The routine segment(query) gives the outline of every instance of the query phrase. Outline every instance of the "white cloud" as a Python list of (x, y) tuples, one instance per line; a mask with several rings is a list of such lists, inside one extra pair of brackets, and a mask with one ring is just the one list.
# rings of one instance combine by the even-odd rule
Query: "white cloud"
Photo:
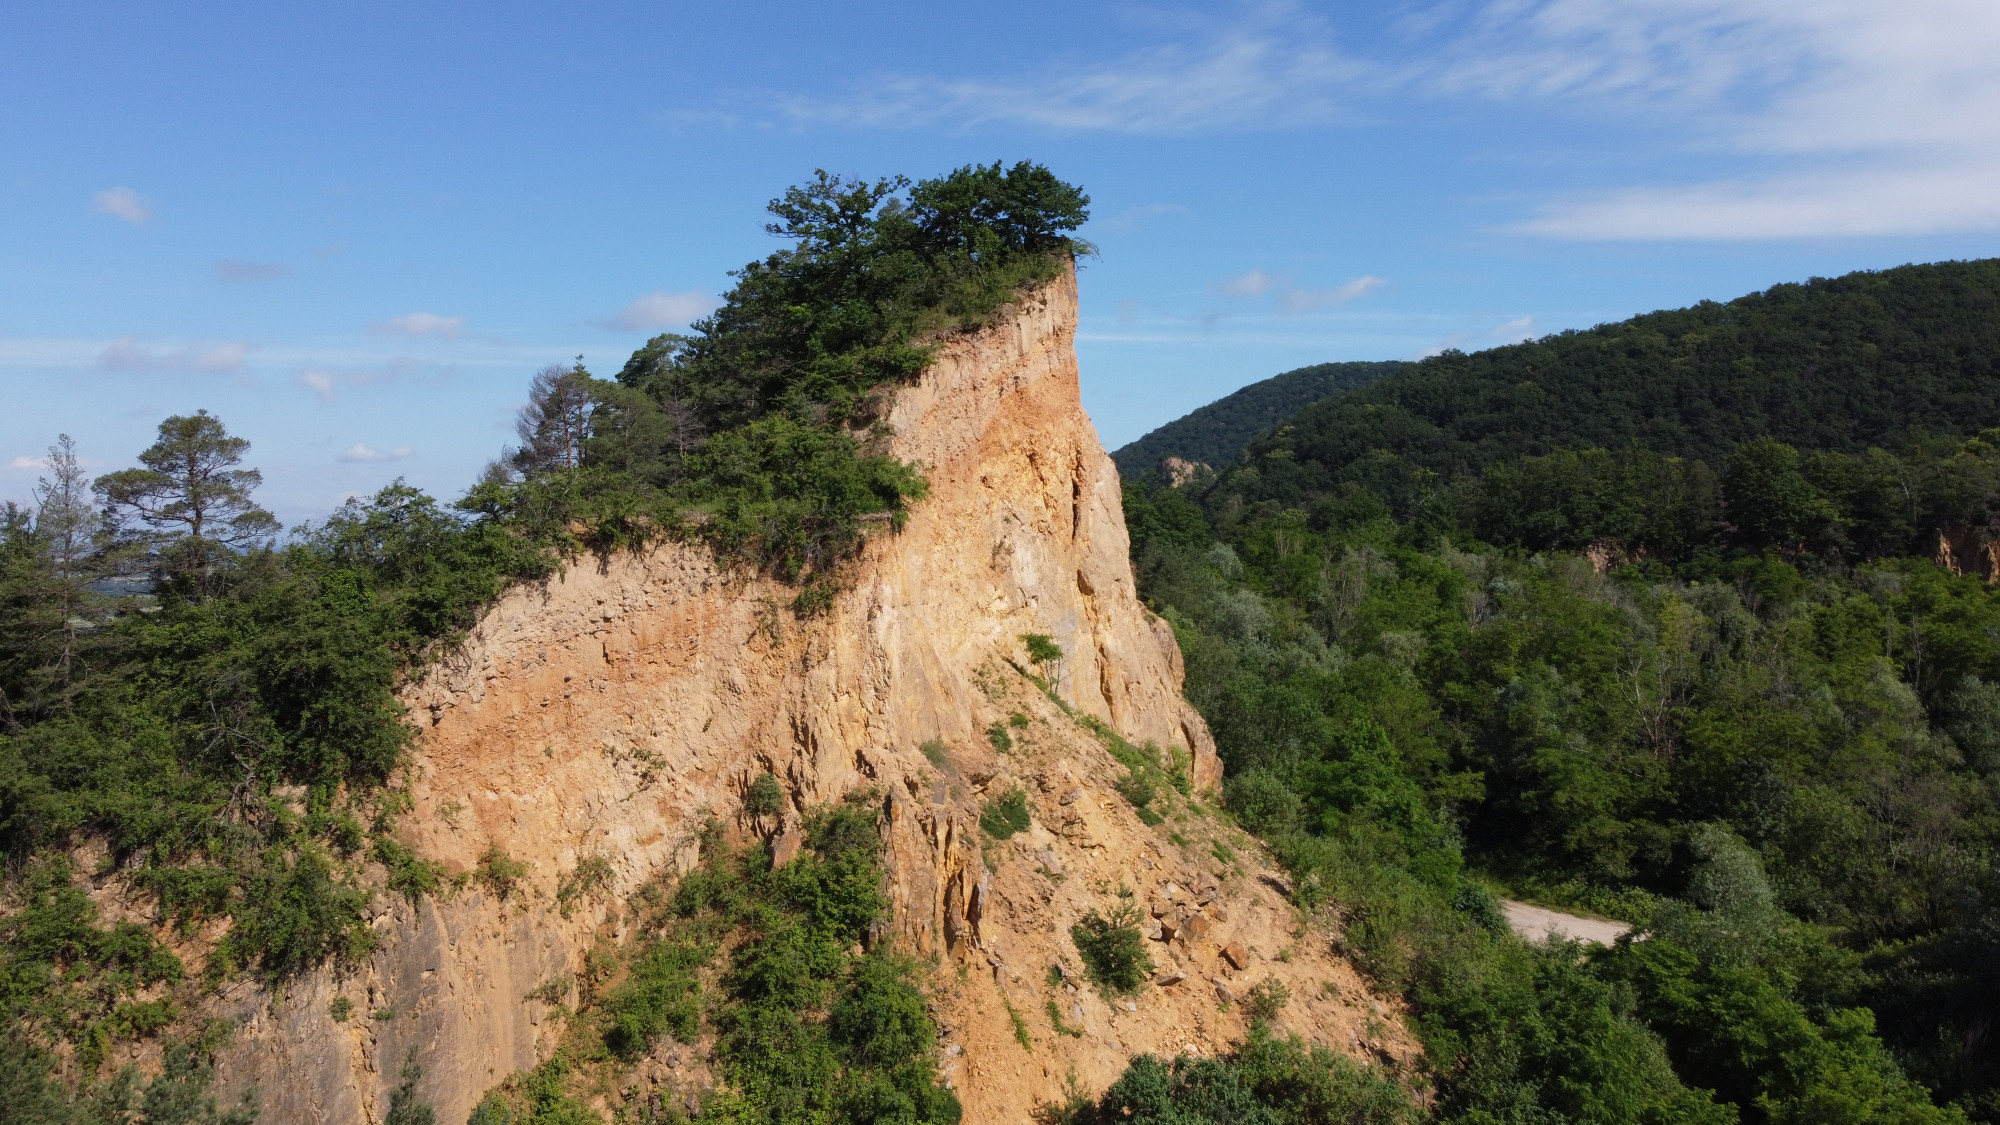
[(1534, 319), (1530, 316), (1522, 316), (1510, 320), (1490, 330), (1487, 334), (1487, 338), (1504, 343), (1514, 343), (1533, 338)]
[(324, 402), (333, 403), (335, 390), (344, 380), (340, 374), (323, 370), (309, 369), (300, 373), (295, 379), (298, 384), (312, 391)]
[(849, 97), (794, 98), (782, 102), (781, 112), (799, 124), (831, 123), (876, 127), (1023, 125), (1064, 130), (1170, 134), (1230, 128), (1270, 128), (1323, 123), (1339, 115), (1337, 94), (1343, 84), (1360, 78), (1370, 67), (1333, 49), (1319, 21), (1282, 10), (1253, 13), (1246, 28), (1205, 27), (1184, 42), (1161, 44), (1097, 66), (1068, 67), (1015, 79), (947, 78), (932, 76), (883, 76)]
[(1106, 227), (1121, 231), (1142, 230), (1147, 219), (1169, 216), (1193, 218), (1193, 211), (1184, 205), (1168, 203), (1155, 203), (1133, 208), (1114, 216), (1096, 221)]
[(684, 327), (712, 311), (717, 303), (715, 299), (699, 291), (676, 293), (657, 291), (633, 300), (605, 324), (609, 327), (625, 331), (652, 331), (665, 328)]
[(22, 455), (14, 458), (11, 462), (9, 467), (16, 470), (29, 470), (45, 468), (47, 464), (46, 458)]
[(1289, 286), (1289, 280), (1273, 275), (1258, 266), (1246, 273), (1225, 279), (1211, 286), (1217, 291), (1229, 296), (1253, 299), (1260, 298), (1273, 289)]
[(892, 74), (873, 77), (848, 92), (778, 99), (778, 113), (795, 123), (887, 128), (1000, 126), (1144, 134), (1315, 127), (1364, 117), (1382, 121), (1464, 103), (1526, 107), (1619, 131), (1624, 139), (1591, 154), (1670, 170), (1629, 172), (1609, 186), (1546, 200), (1512, 230), (1529, 235), (1578, 239), (1754, 239), (2000, 230), (2000, 25), (2000, 6), (1987, 0), (1441, 0), (1393, 11), (1387, 31), (1362, 42), (1293, 4), (1272, 0), (1172, 22), (1165, 41), (1092, 63), (1069, 63), (1018, 76)]
[(2000, 67), (2000, 8), (1980, 0), (1911, 0), (1891, 5), (1862, 0), (1825, 0), (1810, 4), (1763, 0), (1552, 0), (1532, 5), (1493, 8), (1432, 78), (1440, 89), (1502, 99), (1546, 98), (1655, 126), (1663, 148), (1740, 164), (1728, 174), (1675, 183), (1637, 183), (1550, 201), (1515, 231), (1574, 239), (1744, 239), (1905, 234), (2000, 229)]
[(108, 215), (136, 225), (145, 223), (153, 217), (153, 210), (133, 189), (126, 187), (114, 187), (94, 193), (93, 198), (94, 210), (98, 213)]
[(336, 460), (343, 462), (365, 463), (370, 462), (389, 462), (402, 460), (411, 456), (414, 451), (412, 447), (405, 445), (389, 451), (378, 450), (364, 443), (357, 442), (338, 454)]
[(414, 312), (375, 324), (372, 330), (379, 334), (456, 339), (460, 333), (464, 323), (464, 318), (443, 316), (425, 312)]
[(217, 279), (228, 282), (252, 282), (279, 279), (287, 276), (292, 272), (290, 266), (276, 262), (262, 262), (233, 259), (223, 259), (216, 264)]
[(418, 377), (424, 365), (413, 359), (398, 357), (376, 366), (358, 369), (309, 363), (300, 370), (293, 380), (296, 384), (310, 391), (324, 402), (332, 403), (341, 389)]
[(1357, 299), (1385, 285), (1385, 279), (1372, 275), (1366, 275), (1334, 288), (1317, 290), (1289, 289), (1280, 298), (1280, 311), (1288, 313), (1301, 313), (1320, 308), (1345, 304)]
[(219, 344), (193, 343), (176, 350), (156, 350), (137, 343), (133, 337), (127, 336), (114, 341), (98, 356), (98, 366), (110, 370), (215, 373), (226, 373), (241, 370), (249, 345), (239, 340)]

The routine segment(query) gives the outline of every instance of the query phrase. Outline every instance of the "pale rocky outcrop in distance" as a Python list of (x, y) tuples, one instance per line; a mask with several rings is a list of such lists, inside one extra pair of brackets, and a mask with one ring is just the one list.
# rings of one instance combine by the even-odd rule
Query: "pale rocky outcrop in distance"
[[(967, 1122), (1025, 1120), (1037, 1100), (1060, 1100), (1067, 1073), (1100, 1090), (1136, 1051), (1220, 1050), (1242, 1027), (1240, 1009), (1217, 1004), (1269, 975), (1292, 985), (1287, 1024), (1339, 1048), (1407, 1061), (1414, 1048), (1323, 937), (1295, 939), (1293, 911), (1264, 884), (1246, 842), (1238, 867), (1222, 864), (1207, 843), (1230, 835), (1212, 819), (1148, 829), (1109, 786), (1122, 773), (1095, 739), (1007, 663), (1025, 661), (1018, 634), (1049, 633), (1066, 653), (1054, 686), (1068, 706), (1140, 742), (1189, 755), (1199, 789), (1216, 788), (1222, 772), (1204, 722), (1180, 696), (1181, 658), (1169, 627), (1136, 599), (1116, 472), (1079, 403), (1075, 279), (1067, 272), (988, 328), (949, 339), (916, 384), (899, 388), (887, 416), (894, 455), (922, 463), (932, 488), (900, 533), (877, 533), (829, 611), (801, 622), (787, 610), (795, 591), (762, 578), (719, 571), (705, 548), (675, 543), (573, 563), (559, 578), (508, 592), (456, 653), (404, 693), (421, 730), (405, 842), (462, 872), (493, 847), (528, 865), (526, 884), (502, 901), (476, 880), (454, 896), (417, 902), (377, 895), (379, 949), (361, 972), (312, 974), (275, 996), (243, 984), (221, 1006), (243, 1025), (220, 1065), (224, 1092), (258, 1085), (268, 1122), (379, 1121), (409, 1052), (427, 1069), (418, 1091), (445, 1123), (461, 1123), (486, 1089), (548, 1056), (561, 1027), (528, 992), (572, 979), (594, 942), (628, 938), (624, 895), (699, 862), (698, 828), (712, 814), (792, 849), (803, 811), (866, 786), (883, 802), (894, 926), (878, 938), (935, 960), (946, 1073), (965, 1101)], [(1128, 1009), (1044, 976), (1051, 964), (1078, 967), (1067, 930), (1123, 884), (1148, 904), (1162, 978)], [(1020, 783), (1030, 795), (1035, 826), (1006, 843), (983, 843), (976, 824), (981, 796)], [(674, 1096), (702, 1080), (700, 1052), (666, 1045), (635, 1079)], [(764, 769), (782, 779), (792, 805), (762, 823), (742, 815), (743, 790)], [(588, 858), (609, 861), (610, 885), (557, 908), (563, 881)], [(1030, 719), (1011, 754), (996, 755), (984, 731), (1017, 712)], [(1052, 999), (1081, 1036), (1054, 1035), (1044, 1010)], [(1008, 1003), (1030, 1026), (1033, 1054), (1015, 1043)], [(344, 1024), (327, 1014), (336, 994), (356, 1009)], [(1254, 965), (1247, 971), (1219, 955), (1232, 942)], [(936, 766), (919, 749), (934, 739), (948, 749)]]

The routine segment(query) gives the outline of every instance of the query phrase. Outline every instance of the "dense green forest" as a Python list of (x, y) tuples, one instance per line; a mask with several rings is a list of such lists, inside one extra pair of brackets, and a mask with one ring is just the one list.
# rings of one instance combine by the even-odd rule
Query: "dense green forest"
[[(1125, 496), (1142, 594), (1173, 623), (1188, 661), (1187, 694), (1209, 719), (1228, 769), (1227, 804), (1293, 872), (1300, 904), (1326, 912), (1361, 965), (1412, 1003), (1441, 1120), (2000, 1121), (2000, 873), (2000, 592), (1980, 573), (1997, 538), (1999, 389), (2000, 263), (1978, 261), (1853, 275), (1468, 356), (1442, 356), (1290, 418), (1217, 482), (1183, 492), (1133, 480)], [(1494, 906), (1496, 891), (1630, 920), (1644, 939), (1604, 949), (1530, 947), (1510, 937)], [(1173, 1110), (1146, 1120), (1221, 1120)]]
[(1402, 361), (1322, 363), (1301, 368), (1253, 383), (1164, 425), (1111, 453), (1123, 476), (1134, 480), (1155, 470), (1165, 458), (1176, 457), (1220, 470), (1231, 466), (1251, 440), (1312, 403), (1366, 386), (1408, 365)]
[[(90, 480), (67, 437), (56, 443), (32, 505), (0, 509), (0, 843), (8, 858), (0, 923), (0, 1124), (247, 1122), (255, 1106), (217, 1107), (208, 1092), (212, 1054), (228, 1031), (192, 1016), (209, 992), (247, 974), (274, 985), (312, 965), (356, 963), (375, 944), (363, 912), (374, 895), (446, 895), (472, 877), (504, 890), (520, 872), (501, 854), (455, 880), (395, 838), (407, 802), (399, 773), (410, 736), (394, 687), (452, 644), (508, 583), (539, 578), (585, 553), (669, 535), (708, 543), (728, 565), (758, 568), (799, 584), (798, 613), (822, 607), (871, 515), (893, 527), (926, 486), (918, 470), (882, 454), (882, 389), (921, 370), (936, 339), (989, 319), (1024, 286), (1055, 277), (1085, 245), (1068, 236), (1086, 219), (1088, 198), (1035, 164), (971, 166), (932, 180), (850, 181), (823, 174), (772, 201), (770, 231), (788, 246), (741, 269), (722, 307), (687, 336), (653, 339), (610, 381), (573, 366), (539, 373), (520, 417), (520, 439), (464, 498), (448, 507), (399, 483), (285, 535), (260, 505), (248, 445), (207, 412), (168, 418), (136, 466)], [(703, 1014), (734, 1036), (792, 1035), (838, 1088), (802, 1107), (764, 1062), (731, 1063), (732, 1120), (956, 1120), (956, 1101), (929, 1086), (927, 1022), (911, 1022), (907, 965), (822, 955), (881, 903), (851, 890), (876, 870), (834, 820), (814, 846), (844, 888), (847, 914), (831, 920), (801, 909), (790, 881), (728, 904), (704, 933), (733, 932), (743, 943), (728, 995)], [(630, 949), (630, 973), (670, 983), (605, 1012), (577, 1066), (614, 1066), (625, 1044), (673, 1024), (675, 952), (650, 940)], [(577, 1121), (564, 1074), (543, 1070), (521, 1121)], [(105, 1065), (117, 1048), (148, 1037), (167, 1043), (167, 1069), (151, 1079)], [(783, 988), (786, 1009), (822, 996), (832, 1014), (786, 1030), (761, 988)], [(412, 1059), (390, 1116), (399, 1125), (431, 1120), (412, 1092), (424, 1061)], [(153, 924), (107, 918), (89, 892), (121, 887)], [(220, 933), (191, 965), (162, 940)], [(774, 934), (783, 938), (754, 966), (740, 960)], [(669, 911), (657, 923), (678, 933), (697, 924)], [(845, 1020), (891, 1024), (893, 1042)], [(579, 868), (564, 885), (588, 888), (594, 873)]]

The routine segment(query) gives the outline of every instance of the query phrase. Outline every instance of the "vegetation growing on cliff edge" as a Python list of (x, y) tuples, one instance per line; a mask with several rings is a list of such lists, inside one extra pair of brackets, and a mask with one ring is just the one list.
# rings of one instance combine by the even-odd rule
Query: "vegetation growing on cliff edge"
[[(253, 498), (262, 477), (244, 462), (248, 446), (205, 411), (168, 419), (138, 465), (91, 482), (64, 438), (33, 506), (0, 509), (0, 843), (11, 861), (0, 918), (0, 1036), (19, 1050), (0, 1056), (0, 1082), (43, 1091), (57, 1046), (70, 1085), (48, 1095), (67, 1104), (119, 1040), (173, 1033), (205, 988), (242, 971), (277, 978), (326, 960), (362, 957), (375, 940), (360, 918), (377, 884), (414, 898), (458, 885), (390, 834), (408, 799), (392, 786), (409, 734), (394, 693), (399, 678), (456, 639), (509, 583), (548, 575), (565, 551), (668, 533), (699, 535), (729, 557), (809, 580), (800, 609), (824, 604), (828, 570), (857, 544), (865, 518), (894, 522), (924, 487), (916, 471), (878, 453), (880, 389), (921, 369), (930, 339), (989, 317), (1025, 285), (1057, 276), (1072, 253), (1088, 199), (1037, 165), (968, 167), (931, 181), (847, 182), (824, 174), (773, 202), (774, 230), (793, 245), (738, 272), (738, 285), (692, 338), (658, 338), (611, 383), (565, 368), (538, 378), (518, 451), (452, 510), (399, 482), (275, 543), (276, 523)], [(152, 926), (104, 921), (84, 893), (86, 880), (119, 879), (153, 909)], [(226, 919), (226, 935), (194, 972), (156, 940), (161, 925), (189, 934)], [(628, 1032), (684, 1023), (679, 1000), (653, 993), (630, 1012)], [(511, 869), (490, 861), (481, 875), (501, 889)], [(94, 870), (79, 870), (72, 854), (102, 854)], [(656, 966), (671, 993), (672, 963)]]
[(612, 382), (595, 379), (579, 366), (538, 375), (520, 430), (521, 444), (497, 463), (464, 504), (556, 542), (567, 539), (573, 521), (590, 527), (586, 535), (613, 542), (660, 533), (697, 535), (729, 558), (752, 562), (790, 580), (824, 574), (859, 545), (865, 520), (880, 518), (897, 527), (926, 486), (918, 469), (885, 455), (882, 424), (895, 385), (922, 371), (940, 334), (983, 323), (1027, 286), (1054, 278), (1084, 245), (1069, 236), (1087, 218), (1087, 197), (1037, 164), (969, 166), (932, 180), (845, 180), (823, 173), (770, 203), (770, 231), (792, 245), (736, 272), (737, 284), (690, 336), (661, 335), (634, 354)]
[[(923, 966), (882, 949), (860, 952), (886, 911), (874, 810), (865, 794), (808, 818), (805, 848), (795, 860), (775, 869), (767, 845), (731, 850), (716, 831), (706, 837), (704, 864), (673, 887), (642, 891), (637, 934), (618, 959), (605, 959), (602, 977), (580, 982), (586, 1002), (568, 1018), (560, 1046), (550, 1061), (501, 1085), (481, 1104), (487, 1120), (529, 1123), (600, 1121), (586, 1105), (590, 1091), (617, 1089), (610, 1106), (619, 1121), (675, 1121), (692, 1095), (703, 1119), (779, 1125), (893, 1121), (919, 1125), (957, 1125), (961, 1111), (955, 1094), (937, 1081), (936, 1030), (920, 990)], [(625, 1083), (625, 1067), (668, 1035), (684, 1043), (712, 1042), (714, 1065), (724, 1084), (714, 1089), (643, 1088)]]

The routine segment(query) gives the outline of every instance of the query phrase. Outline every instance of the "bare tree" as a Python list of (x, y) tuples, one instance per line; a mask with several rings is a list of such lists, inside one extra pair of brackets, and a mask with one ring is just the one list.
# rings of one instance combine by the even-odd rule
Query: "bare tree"
[(95, 570), (92, 564), (96, 551), (95, 534), (101, 524), (92, 500), (89, 483), (77, 459), (73, 440), (65, 433), (49, 449), (47, 462), (51, 475), (39, 479), (35, 492), (37, 508), (35, 527), (47, 553), (49, 583), (48, 596), (60, 621), (60, 641), (54, 668), (57, 678), (67, 686), (76, 647), (78, 628)]
[(517, 417), (516, 430), (521, 443), (511, 458), (515, 467), (528, 477), (582, 467), (592, 405), (591, 379), (579, 356), (573, 366), (550, 365), (537, 372), (530, 383), (529, 398)]

